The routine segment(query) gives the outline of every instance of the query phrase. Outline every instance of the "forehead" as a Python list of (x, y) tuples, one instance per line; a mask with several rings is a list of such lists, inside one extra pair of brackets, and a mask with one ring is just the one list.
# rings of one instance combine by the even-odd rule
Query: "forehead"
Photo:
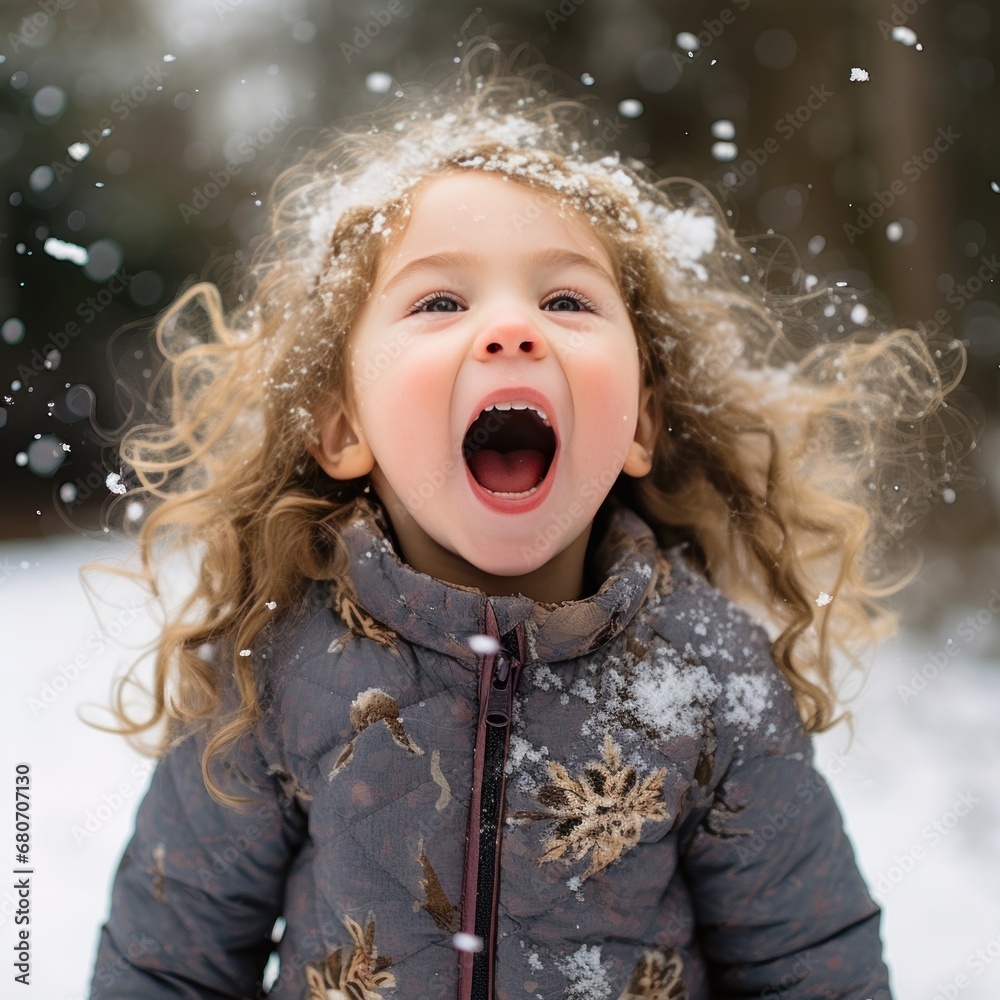
[(399, 237), (383, 258), (383, 264), (410, 258), (414, 254), (446, 244), (456, 249), (487, 250), (498, 241), (523, 249), (538, 246), (563, 246), (594, 257), (610, 269), (613, 261), (590, 221), (568, 202), (549, 190), (533, 187), (503, 175), (474, 170), (448, 172), (424, 182), (411, 198), (409, 217)]

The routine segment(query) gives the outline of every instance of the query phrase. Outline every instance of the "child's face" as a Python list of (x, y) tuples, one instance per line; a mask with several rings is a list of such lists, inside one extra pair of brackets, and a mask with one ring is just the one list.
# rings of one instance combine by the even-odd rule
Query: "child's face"
[[(352, 332), (348, 350), (360, 448), (371, 449), (371, 483), (391, 517), (408, 563), (428, 573), (439, 565), (426, 557), (435, 552), (489, 576), (528, 576), (574, 545), (582, 556), (593, 517), (622, 469), (637, 476), (649, 471), (648, 454), (634, 440), (640, 408), (640, 364), (635, 334), (615, 280), (611, 260), (585, 219), (526, 186), (476, 171), (456, 172), (429, 181), (416, 196), (404, 231), (382, 255), (371, 295)], [(491, 435), (515, 410), (482, 412), (493, 404), (528, 404), (544, 412), (551, 429), (530, 410), (523, 411), (495, 436)]]

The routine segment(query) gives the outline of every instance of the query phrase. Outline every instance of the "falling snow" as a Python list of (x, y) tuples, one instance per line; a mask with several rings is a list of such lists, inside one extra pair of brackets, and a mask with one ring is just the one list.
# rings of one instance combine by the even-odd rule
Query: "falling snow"
[(453, 947), (457, 950), (469, 953), (477, 953), (483, 951), (484, 943), (482, 937), (465, 932), (454, 933), (452, 940)]
[(58, 260), (67, 260), (79, 265), (85, 265), (90, 258), (86, 248), (50, 236), (44, 242), (43, 249), (46, 253)]
[(108, 490), (116, 494), (123, 495), (127, 492), (127, 488), (121, 480), (120, 474), (110, 473), (106, 476), (105, 484)]
[(479, 634), (469, 635), (466, 641), (470, 649), (474, 652), (480, 655), (489, 655), (495, 653), (500, 649), (500, 645), (496, 638), (485, 635)]
[[(560, 969), (572, 980), (567, 995), (572, 998), (603, 998), (611, 995), (611, 989), (600, 961), (601, 949), (583, 947), (560, 965)], [(703, 224), (711, 227), (711, 241), (707, 237), (707, 229), (700, 239), (691, 239), (692, 232), (675, 233), (668, 245), (671, 257), (678, 267), (704, 280), (706, 276), (705, 266), (698, 262), (715, 248), (715, 221), (709, 217), (693, 215)], [(730, 676), (725, 687), (726, 718), (753, 720), (767, 689), (761, 691), (758, 683), (766, 679), (750, 674)], [(49, 237), (41, 249), (50, 257), (80, 265), (87, 264), (88, 252), (85, 247)], [(51, 114), (65, 102), (65, 95), (60, 93), (60, 88), (50, 86), (37, 89), (37, 80), (33, 78), (28, 94), (35, 93), (31, 103), (41, 115)], [(536, 750), (526, 740), (512, 737), (512, 758), (520, 765), (530, 762), (540, 763), (548, 752), (544, 746)], [(711, 133), (719, 140), (712, 146), (712, 154), (718, 161), (735, 158), (739, 151), (732, 140), (736, 134), (717, 134), (714, 125)], [(29, 188), (36, 193), (48, 191), (55, 181), (51, 168), (44, 167), (31, 174), (31, 181), (25, 179)], [(393, 86), (390, 74), (375, 72), (365, 77), (365, 88), (372, 94), (384, 94)], [(594, 705), (598, 698), (597, 689), (579, 679), (568, 689), (571, 694)], [(467, 640), (470, 649), (479, 654), (494, 653), (499, 647), (495, 640), (482, 636), (472, 636)], [(3, 326), (3, 340), (8, 344), (18, 343), (24, 336), (24, 327), (18, 320), (10, 320)], [(317, 223), (314, 233), (318, 253), (325, 249), (329, 234), (328, 223), (334, 215), (326, 214)], [(895, 27), (892, 32), (893, 41), (920, 49), (915, 32), (906, 27)], [(86, 142), (74, 142), (65, 150), (72, 160), (81, 163), (93, 152)], [(696, 36), (688, 31), (677, 36), (677, 45), (691, 53), (701, 48)], [(890, 222), (885, 228), (885, 238), (892, 243), (900, 242), (905, 234), (901, 222)], [(57, 492), (63, 503), (72, 503), (77, 497), (77, 487), (72, 483), (64, 483)], [(125, 494), (128, 490), (118, 474), (107, 476), (106, 487), (115, 494)], [(867, 309), (858, 303), (849, 313), (853, 322), (860, 324), (867, 320)], [(144, 512), (143, 505), (132, 501), (125, 510), (129, 520), (138, 520)], [(36, 469), (36, 463), (24, 450), (15, 456), (16, 465)], [(45, 355), (44, 367), (51, 371), (59, 365), (59, 351)], [(377, 213), (372, 218), (370, 228), (373, 233), (383, 232), (384, 215)], [(850, 79), (854, 82), (869, 81), (868, 71), (853, 67)], [(643, 113), (642, 103), (634, 98), (621, 103), (637, 115)], [(82, 166), (75, 182), (91, 184), (83, 179), (88, 170), (95, 167), (94, 159)], [(952, 504), (957, 500), (953, 489), (944, 489), (940, 495), (943, 503)], [(26, 75), (18, 72), (11, 80), (12, 88), (25, 87)], [(627, 186), (632, 183), (624, 172), (618, 171), (613, 175), (619, 185)], [(706, 638), (708, 629), (699, 621), (692, 627), (695, 634)], [(822, 591), (814, 601), (821, 608), (833, 599)], [(528, 959), (530, 967), (540, 969), (542, 965), (535, 952)], [(586, 87), (594, 84), (594, 77), (584, 73), (580, 79)], [(548, 670), (555, 683), (547, 679), (546, 684), (561, 688), (561, 682), (555, 674)], [(505, 164), (512, 173), (519, 166), (511, 156)], [(990, 187), (994, 193), (1000, 193), (1000, 183), (991, 180)], [(704, 667), (686, 665), (684, 671), (706, 671)], [(661, 708), (658, 712), (649, 711), (648, 716), (660, 717), (666, 710)], [(709, 693), (713, 681), (709, 676), (709, 685), (703, 685), (703, 694)], [(653, 673), (663, 665), (649, 667), (648, 683)], [(270, 601), (265, 605), (270, 611), (276, 608), (276, 602)], [(174, 55), (166, 55), (163, 62), (174, 62)], [(251, 656), (251, 650), (240, 650), (240, 656)], [(630, 117), (620, 104), (618, 113)], [(454, 945), (461, 948), (458, 940), (461, 936), (457, 934)], [(104, 182), (98, 181), (95, 186), (102, 189)], [(18, 252), (24, 252), (25, 244), (21, 243)], [(573, 890), (573, 878), (566, 883)], [(22, 568), (27, 569), (29, 564), (22, 561)], [(481, 939), (473, 942), (482, 947)], [(11, 387), (20, 389), (20, 382)], [(76, 226), (70, 225), (71, 230), (78, 231)], [(714, 648), (704, 644), (701, 649)], [(11, 197), (11, 205), (17, 204)], [(684, 699), (675, 691), (677, 698)]]

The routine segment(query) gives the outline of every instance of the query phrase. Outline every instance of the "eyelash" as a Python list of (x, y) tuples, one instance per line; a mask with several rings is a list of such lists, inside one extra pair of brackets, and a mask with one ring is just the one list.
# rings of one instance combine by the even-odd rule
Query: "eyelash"
[(596, 313), (598, 310), (592, 301), (584, 295), (572, 289), (563, 289), (554, 293), (544, 300), (542, 304), (543, 306), (551, 302), (564, 298), (568, 298), (578, 302), (587, 311)]
[[(542, 303), (543, 307), (548, 304), (563, 298), (571, 299), (578, 302), (585, 311), (597, 313), (597, 309), (593, 302), (586, 296), (572, 289), (563, 289), (549, 295)], [(442, 291), (435, 291), (423, 297), (413, 304), (409, 311), (409, 315), (421, 312), (423, 308), (431, 303), (442, 299), (455, 302), (461, 305), (457, 297), (450, 293)]]
[(442, 291), (436, 291), (422, 297), (410, 307), (408, 314), (412, 315), (421, 311), (422, 307), (439, 300), (443, 300), (452, 301), (460, 304), (456, 296)]

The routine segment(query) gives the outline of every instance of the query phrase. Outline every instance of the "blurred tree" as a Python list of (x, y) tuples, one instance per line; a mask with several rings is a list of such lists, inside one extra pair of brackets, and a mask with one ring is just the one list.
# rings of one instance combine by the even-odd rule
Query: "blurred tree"
[[(315, 0), (5, 0), (0, 17), (0, 328), (5, 390), (0, 405), (0, 467), (5, 468), (3, 533), (24, 536), (98, 524), (112, 452), (104, 447), (129, 398), (115, 387), (111, 366), (140, 385), (154, 373), (147, 325), (128, 326), (162, 308), (185, 282), (252, 238), (263, 223), (265, 193), (278, 168), (325, 123), (374, 106), (407, 82), (448, 67), (463, 25), (535, 44), (575, 93), (595, 96), (604, 107), (599, 128), (611, 146), (663, 172), (701, 178), (724, 199), (739, 233), (783, 232), (813, 274), (858, 285), (875, 313), (952, 329), (970, 345), (968, 387), (993, 414), (997, 407), (1000, 306), (989, 262), (995, 260), (1000, 174), (996, 168), (996, 0), (943, 5), (911, 0), (849, 0), (812, 7), (786, 1), (513, 0), (474, 12), (453, 0), (359, 0), (330, 4)], [(936, 510), (930, 524), (954, 545), (996, 535), (996, 507), (989, 489), (960, 495), (963, 517)]]

